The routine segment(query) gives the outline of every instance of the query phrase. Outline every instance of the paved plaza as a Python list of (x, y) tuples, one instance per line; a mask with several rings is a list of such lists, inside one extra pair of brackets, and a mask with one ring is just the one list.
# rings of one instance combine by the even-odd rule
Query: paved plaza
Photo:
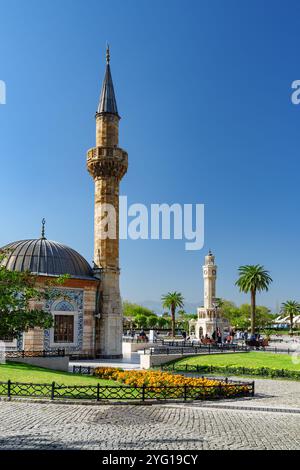
[(51, 403), (36, 403), (20, 401), (0, 401), (0, 448), (5, 449), (135, 449), (156, 450), (247, 449), (300, 449), (300, 383), (284, 381), (258, 380), (256, 388), (258, 395), (254, 398), (225, 401), (179, 404), (160, 404), (140, 406), (132, 405), (94, 405)]
[(69, 371), (72, 372), (74, 366), (80, 366), (96, 368), (97, 367), (110, 367), (121, 368), (125, 370), (140, 370), (140, 354), (136, 352), (126, 355), (119, 359), (102, 359), (80, 360), (71, 360), (69, 364)]

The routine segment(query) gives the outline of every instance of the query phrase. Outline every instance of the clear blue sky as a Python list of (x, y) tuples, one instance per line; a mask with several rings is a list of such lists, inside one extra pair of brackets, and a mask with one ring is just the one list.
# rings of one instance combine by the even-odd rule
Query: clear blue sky
[(94, 117), (105, 67), (105, 44), (108, 39), (111, 46), (111, 64), (121, 121), (120, 145), (128, 151), (130, 167), (122, 182), (121, 193), (128, 196), (129, 203), (204, 203), (206, 207), (205, 247), (202, 251), (186, 252), (182, 241), (121, 241), (121, 287), (123, 297), (133, 301), (156, 300), (169, 290), (180, 290), (188, 301), (202, 304), (202, 262), (208, 247), (215, 252), (219, 268), (218, 295), (239, 302), (249, 300), (234, 287), (238, 265), (260, 263), (270, 270), (274, 282), (268, 294), (261, 295), (258, 301), (272, 307), (289, 298), (300, 299), (299, 277), (300, 263), (299, 237), (300, 107), (291, 104), (291, 82), (300, 78), (299, 46), (300, 34), (300, 5), (298, 1), (226, 0), (168, 0), (74, 1), (0, 0), (0, 78), (7, 84), (7, 104), (0, 107), (1, 209), (0, 245), (19, 239), (39, 237), (41, 217), (47, 218), (47, 238), (68, 244), (91, 261), (93, 256), (93, 183), (85, 168), (86, 150), (94, 145), (95, 137)]

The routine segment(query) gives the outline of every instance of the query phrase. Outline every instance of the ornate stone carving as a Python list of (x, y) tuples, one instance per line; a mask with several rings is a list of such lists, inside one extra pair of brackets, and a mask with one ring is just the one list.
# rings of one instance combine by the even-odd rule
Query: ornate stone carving
[[(83, 346), (83, 299), (84, 291), (81, 289), (77, 289), (55, 288), (54, 293), (59, 296), (59, 303), (57, 297), (53, 299), (48, 300), (45, 305), (45, 310), (49, 312), (53, 312), (57, 310), (57, 305), (62, 304), (62, 306), (72, 301), (71, 308), (75, 303), (78, 314), (78, 319), (77, 336), (75, 339), (76, 346), (68, 347), (69, 351), (81, 351)], [(50, 329), (44, 330), (44, 346), (45, 350), (51, 350), (50, 341)], [(56, 346), (59, 347), (59, 344)]]
[(120, 181), (127, 171), (128, 165), (128, 156), (126, 152), (119, 148), (96, 147), (89, 150), (87, 154), (87, 167), (89, 172), (93, 178), (115, 177), (119, 183)]

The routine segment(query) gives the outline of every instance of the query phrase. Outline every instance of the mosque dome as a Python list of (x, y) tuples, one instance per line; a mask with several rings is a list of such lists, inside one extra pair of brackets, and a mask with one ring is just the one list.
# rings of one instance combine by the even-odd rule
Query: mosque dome
[(89, 264), (78, 252), (67, 246), (54, 241), (51, 241), (42, 236), (41, 238), (13, 242), (0, 249), (8, 252), (1, 264), (11, 271), (29, 271), (34, 274), (42, 275), (57, 276), (67, 274), (72, 278), (93, 278), (93, 270)]

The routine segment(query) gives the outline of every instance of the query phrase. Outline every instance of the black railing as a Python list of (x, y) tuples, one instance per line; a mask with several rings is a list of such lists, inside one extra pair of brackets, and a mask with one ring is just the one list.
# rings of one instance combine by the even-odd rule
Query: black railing
[(222, 353), (227, 351), (238, 352), (249, 352), (250, 348), (244, 345), (226, 344), (223, 345), (213, 344), (204, 345), (206, 344), (200, 344), (188, 345), (187, 344), (180, 346), (171, 346), (167, 345), (159, 348), (155, 347), (149, 348), (144, 348), (144, 354), (153, 355), (168, 355), (175, 354), (179, 355), (192, 354), (198, 354), (202, 353), (205, 354)]
[(140, 401), (153, 400), (174, 400), (181, 401), (223, 398), (229, 397), (253, 396), (255, 391), (254, 386), (254, 382), (242, 383), (231, 383), (221, 382), (216, 385), (209, 385), (191, 386), (187, 385), (179, 386), (148, 386), (144, 385), (139, 387), (121, 386), (105, 386), (98, 384), (86, 386), (82, 385), (59, 385), (54, 382), (46, 384), (19, 383), (8, 380), (8, 382), (0, 382), (0, 396), (5, 396), (9, 399), (16, 397), (28, 397), (56, 399), (84, 399), (100, 401), (103, 400), (136, 400)]
[(200, 346), (203, 344), (198, 341), (194, 340), (173, 340), (163, 339), (162, 341), (162, 345), (168, 346), (171, 347), (195, 347)]
[(295, 353), (296, 349), (290, 348), (284, 348), (270, 347), (266, 346), (268, 347), (259, 348), (266, 352), (276, 353), (285, 354), (291, 354)]
[(38, 357), (64, 357), (65, 355), (65, 349), (54, 349), (56, 350), (52, 350), (30, 351), (25, 350), (17, 351), (5, 351), (4, 354), (5, 358), (17, 358)]
[(73, 365), (73, 373), (81, 374), (86, 375), (91, 375), (93, 372), (94, 370), (95, 369), (89, 366), (85, 366), (79, 365), (80, 366)]
[(265, 346), (258, 346), (260, 347), (254, 346), (248, 346), (249, 350), (257, 350), (272, 353), (278, 354), (276, 353), (283, 354), (292, 354), (296, 352), (296, 347), (294, 348), (285, 348)]
[[(129, 343), (136, 343), (134, 344), (141, 343), (145, 343), (149, 342), (149, 339), (138, 338), (132, 337), (123, 337), (122, 340), (122, 342)], [(160, 343), (162, 344), (164, 340), (160, 339), (155, 339), (150, 342), (152, 343)]]

